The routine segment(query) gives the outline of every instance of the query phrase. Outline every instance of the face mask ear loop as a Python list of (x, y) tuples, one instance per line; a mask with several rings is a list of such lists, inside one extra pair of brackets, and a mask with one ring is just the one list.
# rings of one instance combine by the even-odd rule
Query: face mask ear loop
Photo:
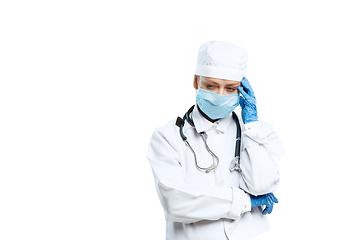
[(197, 84), (198, 88), (197, 90), (196, 88), (196, 93), (199, 88), (201, 88), (200, 84), (199, 83), (201, 80), (201, 76), (198, 76), (197, 80)]

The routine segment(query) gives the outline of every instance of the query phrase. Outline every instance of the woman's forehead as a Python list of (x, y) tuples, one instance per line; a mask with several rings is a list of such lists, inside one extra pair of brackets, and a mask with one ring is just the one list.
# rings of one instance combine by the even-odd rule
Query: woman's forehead
[(235, 81), (222, 79), (209, 77), (204, 77), (203, 75), (202, 79), (208, 82), (212, 82), (221, 84), (232, 85), (239, 85), (240, 83), (239, 81)]

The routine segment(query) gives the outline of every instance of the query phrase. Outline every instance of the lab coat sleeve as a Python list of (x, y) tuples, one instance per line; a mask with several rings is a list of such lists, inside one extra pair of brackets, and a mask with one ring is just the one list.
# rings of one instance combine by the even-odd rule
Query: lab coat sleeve
[[(242, 213), (251, 210), (250, 196), (239, 188), (223, 187), (218, 187), (200, 183), (190, 184), (185, 182), (181, 162), (179, 155), (174, 147), (172, 142), (165, 136), (163, 131), (157, 129), (152, 136), (147, 153), (147, 157), (151, 165), (153, 171), (157, 192), (163, 208), (166, 220), (175, 222), (190, 223), (197, 222), (203, 220), (217, 220), (221, 218), (239, 219)], [(170, 132), (170, 134), (178, 134), (178, 132)], [(165, 131), (168, 135), (170, 131)]]
[(261, 121), (249, 123), (244, 125), (244, 130), (242, 136), (242, 148), (240, 165), (242, 178), (243, 180), (239, 185), (246, 191), (255, 196), (273, 192), (278, 188), (280, 182), (279, 167), (279, 161), (285, 152), (283, 147), (273, 127), (268, 122)]

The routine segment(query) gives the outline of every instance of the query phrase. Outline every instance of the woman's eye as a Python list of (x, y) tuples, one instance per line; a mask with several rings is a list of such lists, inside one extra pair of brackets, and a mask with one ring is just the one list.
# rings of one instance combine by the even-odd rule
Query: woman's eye
[(213, 85), (208, 85), (208, 88), (213, 88)]
[(228, 88), (228, 91), (232, 92), (236, 90), (235, 88)]

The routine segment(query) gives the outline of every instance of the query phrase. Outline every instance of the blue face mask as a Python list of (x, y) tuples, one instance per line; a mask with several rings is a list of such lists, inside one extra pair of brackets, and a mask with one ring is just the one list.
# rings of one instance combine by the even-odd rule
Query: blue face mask
[(239, 104), (239, 94), (225, 95), (219, 95), (203, 89), (199, 88), (197, 92), (196, 98), (196, 102), (201, 110), (211, 119), (213, 120), (223, 118), (230, 114)]

